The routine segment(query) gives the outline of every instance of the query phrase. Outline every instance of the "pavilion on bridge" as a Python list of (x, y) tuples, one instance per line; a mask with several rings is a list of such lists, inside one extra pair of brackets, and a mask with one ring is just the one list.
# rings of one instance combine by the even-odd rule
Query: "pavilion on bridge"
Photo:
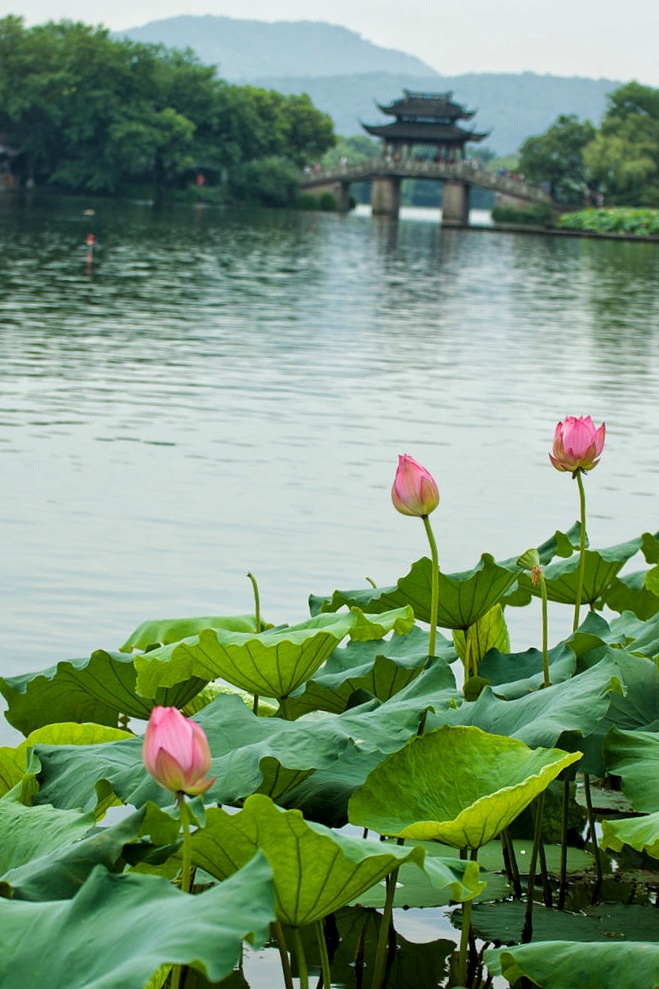
[[(395, 117), (393, 122), (382, 125), (361, 124), (367, 132), (383, 140), (383, 156), (397, 161), (406, 158), (426, 159), (436, 162), (454, 162), (465, 159), (465, 146), (467, 142), (481, 142), (489, 133), (464, 130), (458, 125), (458, 121), (471, 119), (477, 111), (469, 111), (454, 101), (452, 92), (440, 93), (421, 92), (404, 89), (404, 96), (386, 105), (378, 104), (380, 111)], [(418, 150), (421, 145), (424, 151)]]

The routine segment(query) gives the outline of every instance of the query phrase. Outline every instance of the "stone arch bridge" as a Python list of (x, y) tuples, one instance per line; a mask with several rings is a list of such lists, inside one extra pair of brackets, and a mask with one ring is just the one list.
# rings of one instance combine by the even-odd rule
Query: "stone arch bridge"
[(347, 211), (350, 207), (350, 184), (372, 179), (371, 203), (373, 214), (397, 217), (400, 207), (402, 179), (430, 179), (443, 181), (442, 220), (443, 225), (461, 227), (469, 225), (470, 189), (475, 186), (495, 191), (497, 205), (530, 205), (544, 203), (554, 206), (551, 196), (542, 188), (513, 177), (493, 174), (466, 161), (446, 162), (417, 161), (410, 159), (397, 161), (378, 158), (369, 161), (304, 173), (300, 180), (301, 190), (316, 192), (331, 191), (335, 196), (341, 210)]

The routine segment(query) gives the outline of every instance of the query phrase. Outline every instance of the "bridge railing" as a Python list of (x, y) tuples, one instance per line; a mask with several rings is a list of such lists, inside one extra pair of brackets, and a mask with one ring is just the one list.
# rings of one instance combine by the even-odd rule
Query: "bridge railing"
[(327, 185), (334, 182), (349, 183), (385, 176), (404, 178), (451, 179), (462, 179), (468, 184), (509, 194), (516, 197), (536, 201), (552, 202), (551, 197), (543, 188), (533, 185), (518, 177), (497, 175), (467, 161), (449, 162), (436, 162), (425, 160), (406, 160), (396, 161), (392, 159), (376, 158), (368, 161), (307, 172), (301, 175), (300, 181), (302, 188), (312, 188), (319, 185)]

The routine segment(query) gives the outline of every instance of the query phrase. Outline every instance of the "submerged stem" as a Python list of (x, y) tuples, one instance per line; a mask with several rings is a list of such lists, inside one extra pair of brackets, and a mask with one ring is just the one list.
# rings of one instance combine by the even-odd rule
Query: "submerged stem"
[(584, 788), (588, 817), (591, 840), (593, 845), (593, 850), (597, 880), (593, 898), (594, 902), (597, 899), (602, 881), (602, 869), (599, 846), (597, 841), (595, 815), (593, 810), (589, 774), (584, 774)]
[(578, 570), (577, 586), (573, 624), (573, 631), (577, 630), (579, 623), (579, 615), (584, 582), (585, 564), (586, 538), (586, 514), (585, 491), (581, 471), (577, 471), (576, 478), (578, 483), (580, 500), (580, 556)]
[(300, 989), (309, 989), (308, 966), (299, 927), (294, 927), (293, 931), (295, 947), (295, 952), (298, 968), (299, 985)]
[(272, 924), (272, 930), (275, 936), (280, 956), (285, 985), (286, 989), (294, 989), (293, 979), (288, 950), (282, 925), (280, 921), (274, 921)]
[(540, 845), (542, 841), (542, 824), (544, 805), (544, 790), (537, 798), (535, 802), (535, 821), (534, 838), (529, 865), (529, 871), (527, 889), (527, 898), (524, 927), (522, 933), (522, 942), (527, 943), (532, 940), (533, 926), (532, 918), (533, 912), (536, 868)]
[(562, 824), (560, 869), (560, 875), (558, 901), (557, 905), (559, 910), (564, 909), (567, 881), (567, 844), (569, 805), (570, 787), (570, 782), (567, 777), (563, 782)]
[(386, 883), (386, 897), (377, 944), (373, 970), (371, 989), (380, 989), (383, 980), (389, 932), (393, 910), (393, 904), (399, 870), (398, 866), (388, 875)]
[(430, 657), (435, 657), (436, 626), (437, 628), (438, 610), (439, 582), (438, 555), (437, 545), (428, 516), (423, 515), (422, 519), (430, 545), (431, 553), (432, 570), (431, 577), (431, 606), (429, 640), (428, 653)]
[(330, 965), (326, 939), (325, 937), (323, 921), (319, 919), (316, 923), (316, 928), (320, 957), (323, 989), (331, 989), (331, 982)]
[[(462, 902), (462, 918), (461, 935), (458, 958), (458, 978), (460, 986), (466, 986), (468, 982), (469, 970), (469, 949), (471, 934), (472, 900), (470, 899)], [(477, 849), (472, 849), (470, 853), (470, 857), (472, 861), (477, 861)]]

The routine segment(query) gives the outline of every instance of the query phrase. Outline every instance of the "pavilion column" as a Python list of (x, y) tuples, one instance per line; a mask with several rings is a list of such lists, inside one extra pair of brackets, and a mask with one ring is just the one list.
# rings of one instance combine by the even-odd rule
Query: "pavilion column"
[(461, 181), (451, 180), (445, 180), (443, 185), (442, 202), (442, 224), (446, 226), (459, 227), (468, 226), (469, 220), (470, 198), (470, 186)]
[(401, 179), (395, 176), (375, 176), (372, 181), (371, 204), (373, 215), (384, 215), (398, 217), (401, 197)]

